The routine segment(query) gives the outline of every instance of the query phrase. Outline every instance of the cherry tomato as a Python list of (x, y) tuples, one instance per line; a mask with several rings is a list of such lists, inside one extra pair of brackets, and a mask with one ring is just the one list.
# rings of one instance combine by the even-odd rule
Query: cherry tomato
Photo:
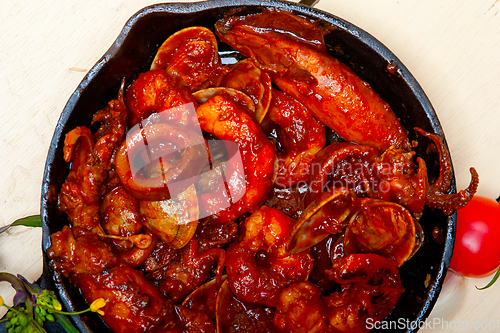
[(457, 211), (457, 224), (454, 251), (450, 265), (451, 269), (458, 273), (468, 277), (479, 278), (488, 276), (497, 270), (500, 265), (500, 204), (494, 200), (479, 196), (474, 196), (472, 200), (463, 208)]

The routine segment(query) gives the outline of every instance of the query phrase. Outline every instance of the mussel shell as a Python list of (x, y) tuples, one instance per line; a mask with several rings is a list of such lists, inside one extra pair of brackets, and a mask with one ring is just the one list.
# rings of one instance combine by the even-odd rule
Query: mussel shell
[[(68, 221), (57, 209), (57, 195), (68, 171), (68, 164), (63, 159), (64, 135), (77, 126), (90, 125), (93, 114), (104, 106), (117, 95), (123, 77), (129, 85), (141, 72), (147, 71), (159, 47), (170, 35), (183, 28), (196, 25), (207, 27), (213, 31), (214, 23), (230, 11), (241, 9), (250, 12), (260, 11), (265, 7), (278, 7), (317, 20), (319, 24), (334, 26), (333, 30), (325, 38), (328, 51), (348, 66), (364, 80), (385, 100), (389, 103), (404, 127), (409, 130), (410, 141), (417, 138), (412, 130), (415, 126), (443, 136), (443, 131), (432, 105), (416, 80), (396, 56), (370, 34), (342, 19), (326, 12), (288, 1), (269, 0), (264, 3), (260, 0), (214, 0), (194, 3), (166, 3), (146, 7), (131, 17), (114, 43), (106, 53), (87, 74), (68, 101), (60, 117), (51, 142), (46, 163), (42, 187), (41, 212), (43, 228), (44, 271), (42, 285), (56, 291), (66, 309), (79, 310), (87, 307), (78, 290), (58, 272), (54, 272), (50, 267), (46, 252), (50, 245), (50, 234), (59, 231)], [(456, 214), (447, 216), (440, 211), (426, 208), (421, 220), (425, 237), (421, 248), (400, 270), (405, 291), (400, 301), (386, 320), (396, 322), (400, 319), (411, 323), (425, 320), (437, 299), (452, 256)], [(70, 317), (80, 332), (110, 332), (96, 313)], [(242, 58), (238, 54), (225, 45), (218, 45), (223, 63), (234, 63)], [(435, 165), (436, 157), (426, 152), (426, 141), (419, 139), (420, 143), (416, 149), (419, 156), (424, 158), (429, 166)], [(418, 327), (401, 328), (393, 332), (417, 332)], [(429, 168), (430, 178), (436, 177), (438, 170)], [(386, 70), (388, 65), (397, 68), (396, 72)], [(432, 236), (434, 228), (438, 229), (439, 237)], [(456, 191), (453, 178), (452, 191)]]
[(230, 71), (223, 76), (218, 84), (221, 86), (234, 88), (242, 91), (251, 96), (255, 103), (255, 115), (258, 122), (261, 123), (266, 115), (271, 103), (272, 89), (271, 76), (260, 69), (255, 65), (251, 59), (247, 58), (238, 62), (231, 67)]
[[(223, 275), (220, 282), (216, 280), (218, 279), (213, 279), (198, 287), (186, 297), (182, 303), (182, 305), (188, 308), (205, 311), (210, 317), (215, 318), (216, 314), (217, 298), (222, 283), (227, 279), (227, 275)], [(203, 304), (200, 302), (204, 302)]]
[(199, 210), (198, 199), (195, 186), (191, 185), (184, 191), (171, 199), (163, 201), (140, 201), (141, 212), (145, 218), (145, 225), (161, 238), (160, 239), (174, 248), (179, 249), (187, 245), (195, 233), (198, 224)]
[(255, 105), (251, 98), (243, 92), (232, 88), (222, 87), (213, 87), (205, 89), (199, 90), (193, 93), (194, 98), (198, 104), (202, 104), (211, 98), (217, 96), (221, 96), (230, 101), (235, 103), (240, 109), (244, 110), (247, 114), (255, 116)]

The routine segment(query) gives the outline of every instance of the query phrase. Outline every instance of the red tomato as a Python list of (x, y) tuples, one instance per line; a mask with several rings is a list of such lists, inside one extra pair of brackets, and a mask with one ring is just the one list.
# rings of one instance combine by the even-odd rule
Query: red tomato
[(450, 266), (454, 271), (468, 277), (481, 278), (489, 275), (496, 271), (500, 265), (500, 204), (494, 200), (479, 196), (475, 196), (464, 208), (457, 210), (457, 226), (454, 251)]

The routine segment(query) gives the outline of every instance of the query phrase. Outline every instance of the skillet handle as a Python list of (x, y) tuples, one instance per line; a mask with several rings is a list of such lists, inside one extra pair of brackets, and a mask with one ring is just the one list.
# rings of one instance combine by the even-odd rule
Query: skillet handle
[(300, 0), (299, 3), (302, 4), (312, 7), (318, 3), (320, 1), (318, 0)]

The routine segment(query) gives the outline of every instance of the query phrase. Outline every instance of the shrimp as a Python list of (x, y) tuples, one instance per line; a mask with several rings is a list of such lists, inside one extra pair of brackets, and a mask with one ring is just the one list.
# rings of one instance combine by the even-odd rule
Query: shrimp
[[(209, 193), (201, 196), (203, 202), (208, 202), (212, 204), (212, 208), (206, 208), (214, 213), (209, 219), (218, 223), (222, 223), (233, 220), (244, 213), (256, 211), (265, 201), (268, 193), (272, 186), (272, 178), (274, 170), (275, 151), (260, 128), (247, 113), (238, 108), (231, 102), (221, 96), (215, 96), (198, 107), (196, 111), (202, 130), (214, 135), (217, 139), (236, 143), (238, 151), (241, 157), (243, 171), (235, 163), (228, 163), (228, 168), (233, 168), (231, 172), (226, 172), (226, 178), (225, 182), (234, 201), (227, 207), (228, 198), (220, 204), (219, 193)], [(239, 193), (243, 187), (245, 191), (240, 195), (232, 195)], [(216, 199), (212, 200), (213, 195)]]
[(159, 69), (139, 74), (138, 78), (127, 89), (125, 102), (128, 110), (128, 122), (130, 129), (153, 114), (161, 114), (170, 121), (183, 125), (187, 125), (196, 121), (189, 113), (182, 112), (182, 109), (174, 108), (191, 103), (196, 103), (189, 91), (186, 87), (178, 85), (175, 79), (170, 76), (163, 70)]
[(306, 281), (313, 267), (313, 259), (309, 250), (298, 254), (288, 255), (285, 249), (290, 232), (290, 226), (293, 220), (278, 210), (263, 205), (259, 210), (255, 212), (244, 222), (245, 232), (243, 240), (231, 244), (227, 251), (226, 269), (230, 288), (237, 298), (243, 301), (269, 306), (275, 306), (278, 300), (278, 296), (282, 289), (295, 282)]

